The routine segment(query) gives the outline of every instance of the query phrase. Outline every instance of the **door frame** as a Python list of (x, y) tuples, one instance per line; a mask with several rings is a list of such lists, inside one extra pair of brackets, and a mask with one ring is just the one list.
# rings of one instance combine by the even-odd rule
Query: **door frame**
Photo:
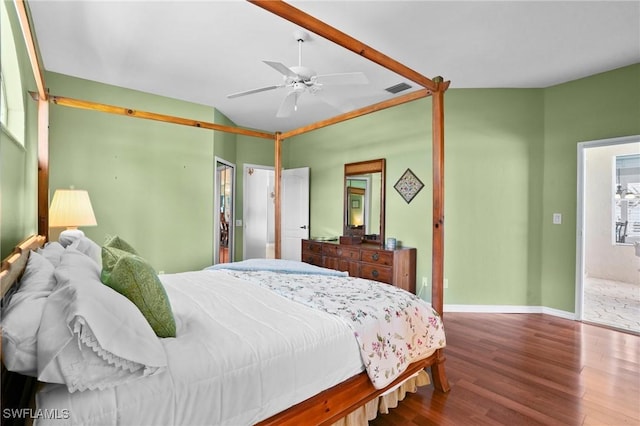
[(586, 199), (585, 194), (586, 189), (585, 185), (586, 171), (585, 151), (590, 148), (636, 143), (640, 140), (640, 135), (627, 136), (588, 141), (580, 142), (577, 145), (577, 203), (576, 226), (576, 272), (575, 295), (575, 320), (583, 321), (584, 296), (585, 248), (585, 203)]
[(236, 165), (215, 155), (214, 158), (214, 228), (213, 251), (213, 264), (219, 263), (220, 223), (220, 184), (218, 176), (218, 162), (232, 169), (231, 210), (231, 215), (229, 223), (228, 247), (229, 253), (229, 261), (232, 262), (236, 259), (234, 255), (235, 249), (235, 231), (236, 201)]

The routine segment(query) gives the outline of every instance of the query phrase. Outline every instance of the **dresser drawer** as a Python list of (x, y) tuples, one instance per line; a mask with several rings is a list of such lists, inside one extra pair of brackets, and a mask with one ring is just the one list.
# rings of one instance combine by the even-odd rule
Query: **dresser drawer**
[(309, 251), (304, 251), (302, 254), (302, 262), (308, 263), (314, 265), (323, 267), (324, 266), (323, 261), (323, 257), (321, 254), (317, 254)]
[(393, 252), (380, 250), (370, 250), (363, 249), (361, 252), (361, 262), (374, 263), (378, 265), (393, 266)]
[(329, 256), (338, 257), (337, 251), (338, 251), (339, 246), (331, 244), (324, 244), (322, 248), (322, 251), (323, 255)]
[(356, 262), (351, 262), (347, 260), (342, 259), (338, 257), (325, 256), (323, 262), (324, 262), (322, 266), (329, 269), (333, 269), (339, 271), (344, 271), (348, 272), (349, 276), (358, 276), (359, 270), (359, 264)]
[(305, 252), (311, 252), (316, 254), (321, 255), (323, 250), (323, 244), (320, 242), (315, 242), (306, 240), (302, 240), (302, 251)]
[(358, 248), (346, 247), (342, 245), (332, 245), (326, 244), (323, 248), (323, 254), (327, 256), (339, 257), (344, 259), (358, 261), (360, 258), (360, 252)]
[(359, 277), (374, 280), (391, 284), (393, 279), (393, 272), (391, 267), (388, 267), (371, 264), (361, 263), (360, 268)]

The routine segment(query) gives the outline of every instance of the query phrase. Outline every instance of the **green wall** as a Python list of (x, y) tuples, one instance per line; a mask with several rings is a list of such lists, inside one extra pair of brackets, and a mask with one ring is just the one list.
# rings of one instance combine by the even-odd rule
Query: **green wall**
[(17, 16), (13, 2), (6, 2), (7, 8), (16, 46), (24, 96), (25, 124), (24, 146), (16, 141), (13, 136), (5, 132), (4, 128), (0, 129), (0, 259), (5, 258), (17, 244), (29, 235), (37, 233), (37, 103), (32, 101), (27, 91), (36, 91), (35, 81), (32, 74), (25, 44), (23, 40)]
[[(212, 262), (214, 132), (209, 130), (92, 111), (52, 105), (50, 112), (50, 190), (72, 186), (89, 191), (98, 223), (97, 227), (83, 229), (89, 237), (100, 243), (109, 235), (119, 235), (131, 243), (157, 270), (169, 272), (202, 268)], [(97, 83), (48, 72), (45, 77), (52, 94), (206, 121), (214, 121), (213, 108)]]
[[(445, 97), (445, 277), (450, 285), (445, 291), (445, 304), (542, 306), (574, 313), (576, 240), (575, 235), (577, 142), (640, 133), (640, 63), (579, 80), (544, 89), (449, 89)], [(386, 234), (418, 250), (418, 290), (424, 276), (430, 281), (431, 249), (431, 99), (422, 99), (411, 103), (297, 137), (285, 142), (285, 167), (311, 166), (311, 236), (339, 235), (341, 228), (343, 163), (383, 157), (387, 159), (387, 195)], [(410, 204), (406, 204), (392, 186), (407, 168), (411, 168), (426, 186)], [(553, 212), (563, 213), (563, 225), (550, 225)], [(429, 288), (423, 291), (423, 298), (430, 298)]]
[[(540, 215), (532, 199), (540, 195), (543, 138), (542, 127), (542, 90), (458, 90), (450, 89), (445, 98), (445, 193), (446, 252), (445, 275), (449, 284), (446, 294), (447, 303), (466, 304), (540, 304), (536, 270), (529, 262), (536, 261), (540, 246), (536, 221)], [(343, 163), (384, 157), (387, 161), (386, 237), (396, 237), (402, 245), (417, 248), (418, 290), (424, 276), (430, 283), (432, 194), (431, 159), (431, 98), (427, 98), (300, 136), (285, 142), (287, 167), (311, 166), (311, 236), (340, 236), (342, 227)], [(408, 205), (392, 187), (409, 167), (426, 186)], [(424, 288), (423, 297), (430, 298), (430, 288)]]
[[(242, 218), (242, 168), (245, 163), (274, 165), (273, 143), (268, 140), (99, 112), (52, 105), (50, 115), (50, 191), (71, 186), (89, 191), (98, 223), (97, 227), (83, 229), (88, 236), (101, 243), (107, 235), (117, 234), (129, 241), (158, 270), (168, 273), (202, 268), (211, 264), (213, 253), (213, 224), (214, 164), (216, 156), (236, 165), (236, 218)], [(233, 122), (219, 112), (210, 107), (89, 81), (54, 73), (46, 73), (46, 80), (52, 94), (124, 107), (233, 126)], [(235, 251), (237, 260), (242, 257), (242, 227), (236, 227)]]
[[(576, 263), (577, 153), (577, 143), (586, 141), (640, 134), (640, 64), (631, 66), (545, 89), (544, 106), (545, 117), (544, 138), (544, 183), (542, 200), (543, 216), (541, 231), (543, 239), (541, 277), (540, 283), (543, 306), (574, 312)], [(552, 224), (552, 213), (563, 213), (563, 224), (559, 226)]]

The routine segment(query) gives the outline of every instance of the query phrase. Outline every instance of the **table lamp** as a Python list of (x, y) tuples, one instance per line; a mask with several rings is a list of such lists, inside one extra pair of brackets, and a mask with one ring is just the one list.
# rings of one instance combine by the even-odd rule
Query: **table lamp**
[(63, 241), (70, 242), (85, 235), (78, 227), (85, 226), (97, 226), (97, 222), (93, 211), (88, 192), (86, 190), (68, 189), (59, 189), (55, 191), (49, 212), (49, 227), (66, 227), (66, 230), (60, 233), (59, 242), (64, 245)]

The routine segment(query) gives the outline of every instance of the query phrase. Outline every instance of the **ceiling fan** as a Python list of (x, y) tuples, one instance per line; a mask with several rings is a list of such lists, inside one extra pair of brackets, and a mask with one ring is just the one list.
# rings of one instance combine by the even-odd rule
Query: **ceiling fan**
[(360, 72), (325, 74), (320, 76), (314, 71), (302, 65), (302, 45), (309, 37), (308, 33), (301, 31), (295, 31), (294, 36), (298, 44), (299, 61), (297, 66), (288, 67), (279, 62), (269, 61), (262, 61), (283, 75), (283, 83), (226, 95), (230, 99), (280, 88), (287, 88), (287, 94), (281, 103), (276, 115), (278, 117), (287, 117), (297, 110), (298, 100), (301, 95), (306, 92), (316, 96), (326, 103), (344, 112), (353, 109), (348, 103), (330, 96), (322, 90), (323, 86), (336, 85), (361, 85), (368, 84), (368, 80), (364, 73)]

